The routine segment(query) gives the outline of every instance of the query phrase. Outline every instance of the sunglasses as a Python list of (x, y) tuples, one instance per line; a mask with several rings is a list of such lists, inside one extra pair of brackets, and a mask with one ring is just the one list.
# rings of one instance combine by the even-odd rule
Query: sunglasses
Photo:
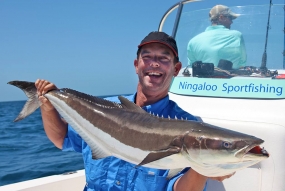
[(233, 20), (234, 19), (233, 16), (229, 15), (225, 15), (224, 17), (226, 17), (230, 20)]

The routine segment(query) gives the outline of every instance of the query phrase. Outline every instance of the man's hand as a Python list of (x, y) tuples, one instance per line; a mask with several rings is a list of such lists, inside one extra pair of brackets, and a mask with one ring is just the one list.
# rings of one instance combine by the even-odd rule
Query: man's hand
[(37, 93), (39, 97), (39, 101), (42, 103), (41, 108), (46, 111), (50, 111), (55, 109), (49, 101), (48, 99), (43, 96), (46, 93), (51, 90), (59, 89), (54, 85), (54, 84), (46, 80), (37, 79), (35, 83), (35, 85), (37, 89)]

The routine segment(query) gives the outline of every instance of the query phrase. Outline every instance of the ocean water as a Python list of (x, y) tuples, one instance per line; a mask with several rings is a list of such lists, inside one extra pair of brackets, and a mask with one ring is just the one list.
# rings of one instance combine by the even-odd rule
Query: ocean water
[(83, 169), (84, 168), (81, 154), (74, 152), (64, 152), (54, 146), (47, 137), (43, 129), (42, 121), (40, 111), (39, 109), (29, 116), (21, 121), (17, 122), (12, 122), (18, 115), (26, 101), (14, 101), (12, 102), (0, 102), (0, 186), (4, 185), (37, 178)]

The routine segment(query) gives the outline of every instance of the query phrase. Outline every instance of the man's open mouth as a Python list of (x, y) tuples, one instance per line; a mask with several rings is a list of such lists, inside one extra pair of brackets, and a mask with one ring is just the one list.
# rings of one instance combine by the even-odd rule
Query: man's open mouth
[(147, 72), (146, 75), (153, 77), (158, 77), (162, 76), (162, 74), (157, 72)]

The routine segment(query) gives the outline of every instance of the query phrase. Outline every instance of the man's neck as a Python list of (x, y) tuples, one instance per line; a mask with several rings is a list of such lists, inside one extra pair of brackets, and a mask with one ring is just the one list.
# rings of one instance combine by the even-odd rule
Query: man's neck
[(140, 86), (138, 86), (137, 90), (137, 94), (135, 100), (136, 105), (140, 106), (141, 107), (153, 104), (154, 103), (155, 103), (160, 100), (166, 96), (167, 96), (168, 92), (157, 95), (151, 94), (149, 94), (143, 91), (142, 90)]

